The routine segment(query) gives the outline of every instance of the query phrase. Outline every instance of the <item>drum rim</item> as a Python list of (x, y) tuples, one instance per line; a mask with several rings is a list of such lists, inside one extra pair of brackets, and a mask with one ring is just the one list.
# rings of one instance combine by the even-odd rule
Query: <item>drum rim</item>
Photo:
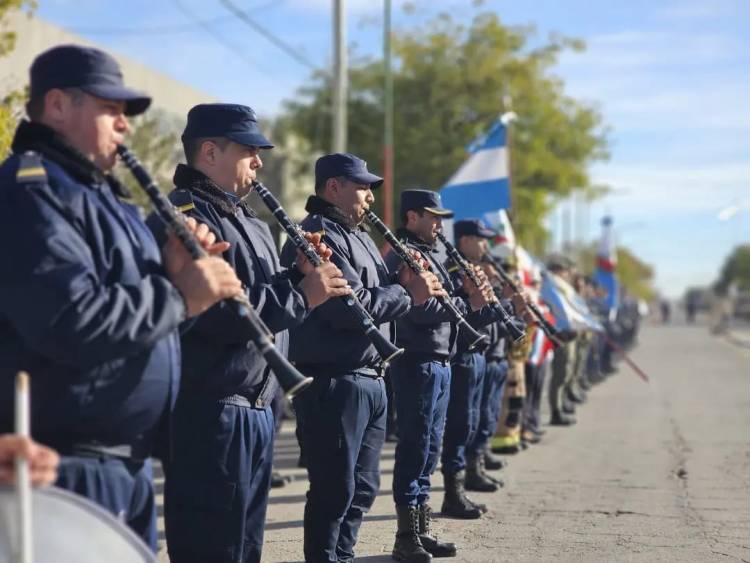
[[(143, 541), (128, 525), (117, 518), (107, 510), (86, 497), (56, 486), (48, 486), (46, 487), (36, 487), (32, 490), (34, 494), (42, 494), (68, 501), (78, 507), (91, 513), (122, 533), (122, 535), (129, 544), (149, 561), (156, 562), (155, 555), (151, 550)], [(4, 491), (15, 492), (15, 486), (0, 484), (0, 491)]]

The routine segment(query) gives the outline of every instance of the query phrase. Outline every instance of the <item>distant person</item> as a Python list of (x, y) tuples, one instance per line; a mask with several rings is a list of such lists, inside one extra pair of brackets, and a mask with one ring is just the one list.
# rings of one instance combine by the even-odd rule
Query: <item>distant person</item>
[(694, 324), (697, 311), (697, 302), (696, 298), (692, 295), (690, 295), (687, 300), (686, 307), (686, 319), (689, 324)]
[(671, 306), (668, 300), (662, 300), (660, 303), (660, 307), (661, 319), (663, 324), (669, 324), (671, 317)]

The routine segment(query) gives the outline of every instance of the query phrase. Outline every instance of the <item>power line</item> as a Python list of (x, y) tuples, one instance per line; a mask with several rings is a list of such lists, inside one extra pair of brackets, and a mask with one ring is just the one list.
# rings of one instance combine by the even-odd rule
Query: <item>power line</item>
[(185, 7), (181, 0), (172, 0), (176, 6), (193, 24), (197, 25), (212, 36), (216, 42), (223, 46), (245, 62), (253, 67), (257, 67), (256, 61), (246, 55), (243, 47), (225, 39), (223, 35), (217, 32), (208, 24), (203, 20), (198, 19), (195, 14)]
[(299, 63), (316, 71), (319, 67), (308, 59), (301, 53), (266, 29), (253, 19), (245, 12), (238, 8), (234, 3), (229, 0), (220, 0), (223, 6), (235, 15), (239, 19), (276, 46), (282, 50)]

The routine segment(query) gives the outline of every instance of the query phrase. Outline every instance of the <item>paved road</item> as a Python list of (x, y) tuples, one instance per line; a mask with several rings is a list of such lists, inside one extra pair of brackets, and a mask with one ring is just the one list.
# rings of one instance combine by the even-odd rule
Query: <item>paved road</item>
[[(506, 488), (497, 493), (474, 495), (490, 506), (491, 514), (479, 521), (438, 520), (437, 527), (442, 537), (456, 541), (462, 550), (454, 561), (481, 562), (510, 561), (750, 561), (750, 350), (708, 336), (705, 327), (645, 327), (633, 357), (652, 377), (648, 386), (623, 366), (618, 374), (594, 389), (587, 404), (579, 411), (579, 422), (574, 428), (549, 428), (543, 443), (513, 458), (504, 475)], [(302, 518), (306, 485), (304, 471), (294, 468), (297, 449), (289, 429), (278, 438), (277, 464), (295, 480), (283, 489), (273, 490), (267, 521), (264, 562), (301, 561)], [(382, 491), (362, 528), (357, 560), (372, 563), (389, 561), (396, 523), (390, 495), (394, 449), (387, 447), (383, 455)], [(437, 491), (432, 502), (438, 509), (442, 498), (440, 477), (436, 475)]]

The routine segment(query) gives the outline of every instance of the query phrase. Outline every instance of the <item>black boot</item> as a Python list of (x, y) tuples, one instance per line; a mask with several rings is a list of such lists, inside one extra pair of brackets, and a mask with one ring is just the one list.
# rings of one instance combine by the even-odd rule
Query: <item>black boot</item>
[(484, 461), (486, 469), (491, 470), (499, 470), (503, 469), (508, 465), (507, 461), (499, 457), (494, 455), (488, 447), (485, 451), (484, 456)]
[(569, 426), (576, 423), (576, 419), (569, 415), (565, 414), (561, 412), (553, 412), (550, 421), (550, 425), (557, 426)]
[(418, 506), (419, 516), (419, 536), (423, 546), (432, 556), (437, 558), (444, 557), (455, 557), (457, 553), (457, 549), (455, 544), (450, 542), (440, 542), (431, 529), (431, 519), (432, 511), (430, 505), (424, 504)]
[(423, 546), (419, 534), (419, 520), (420, 516), (418, 508), (414, 506), (396, 506), (398, 525), (395, 543), (392, 553), (392, 558), (398, 561), (409, 563), (428, 563), (432, 561), (432, 556)]
[(445, 494), (441, 510), (443, 515), (461, 519), (477, 519), (481, 517), (482, 512), (478, 506), (472, 503), (466, 497), (464, 489), (465, 479), (465, 471), (460, 471), (456, 473), (444, 475)]
[(465, 485), (466, 490), (484, 492), (493, 492), (497, 491), (498, 487), (485, 473), (483, 469), (483, 456), (473, 456), (467, 458), (466, 480)]

